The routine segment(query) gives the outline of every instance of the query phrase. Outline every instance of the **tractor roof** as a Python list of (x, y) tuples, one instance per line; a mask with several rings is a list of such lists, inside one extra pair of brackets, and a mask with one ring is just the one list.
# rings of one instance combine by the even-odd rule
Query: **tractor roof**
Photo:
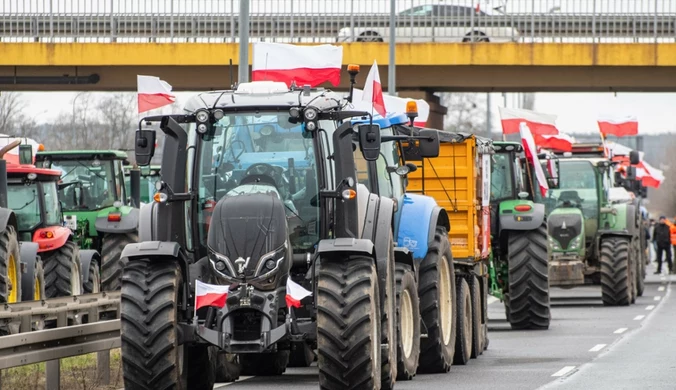
[(523, 151), (523, 147), (520, 142), (502, 141), (493, 141), (493, 147), (497, 153), (503, 153), (515, 151), (515, 152), (519, 152)]
[(56, 159), (59, 160), (90, 160), (94, 159), (105, 160), (125, 160), (129, 157), (125, 151), (113, 150), (73, 150), (69, 151), (41, 151), (36, 154), (36, 160), (40, 161), (48, 158), (52, 160)]
[(61, 173), (59, 170), (44, 168), (38, 168), (33, 165), (7, 164), (7, 172), (8, 178), (24, 177), (29, 174), (33, 173), (36, 174), (38, 179), (45, 181), (55, 181), (60, 179)]
[(602, 143), (576, 143), (572, 145), (572, 151), (568, 152), (562, 150), (550, 149), (554, 154), (565, 157), (575, 156), (576, 157), (598, 157), (602, 158), (605, 157), (605, 152), (604, 147)]

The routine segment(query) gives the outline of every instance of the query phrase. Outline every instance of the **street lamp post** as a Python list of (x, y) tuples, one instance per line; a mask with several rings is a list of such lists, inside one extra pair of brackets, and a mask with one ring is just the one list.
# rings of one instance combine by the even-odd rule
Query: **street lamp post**
[(238, 84), (250, 81), (249, 80), (249, 0), (240, 0), (239, 31), (239, 54), (238, 77)]
[(396, 28), (396, 11), (395, 0), (390, 0), (390, 7), (389, 46), (389, 53), (388, 76), (388, 94), (392, 96), (396, 96), (396, 60), (395, 56), (396, 40), (395, 34)]

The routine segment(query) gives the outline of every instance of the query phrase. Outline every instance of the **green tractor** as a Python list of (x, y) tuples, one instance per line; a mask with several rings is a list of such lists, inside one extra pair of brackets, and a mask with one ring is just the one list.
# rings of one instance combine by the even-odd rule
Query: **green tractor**
[[(518, 156), (523, 150), (522, 144), (515, 142), (494, 142), (495, 153), (492, 157), (491, 174), (491, 213), (492, 257), (489, 270), (491, 289), (491, 294), (504, 302), (506, 317), (513, 329), (548, 329), (551, 319), (550, 310), (546, 218), (544, 204), (534, 202), (533, 187), (527, 184), (533, 180), (524, 181), (524, 176), (531, 177), (532, 167), (526, 166), (527, 162)], [(555, 184), (552, 180), (548, 180), (551, 188)]]
[[(146, 204), (151, 202), (156, 190), (156, 184), (160, 179), (160, 166), (156, 165), (150, 165), (152, 166), (139, 167), (140, 171), (140, 202)], [(125, 171), (125, 184), (126, 188), (131, 189), (131, 173), (134, 167), (130, 165), (124, 167)]]
[(62, 174), (59, 186), (59, 197), (64, 215), (64, 223), (74, 231), (76, 241), (81, 249), (95, 249), (102, 255), (101, 272), (101, 291), (119, 291), (122, 271), (127, 259), (121, 257), (121, 252), (127, 244), (137, 242), (138, 232), (138, 207), (131, 206), (132, 201), (124, 184), (124, 164), (128, 158), (126, 152), (120, 151), (59, 151), (39, 152), (36, 156), (36, 166), (61, 170)]
[(550, 282), (552, 286), (571, 287), (588, 284), (601, 285), (603, 303), (608, 306), (631, 305), (638, 294), (636, 273), (640, 273), (640, 210), (631, 202), (614, 202), (610, 195), (614, 182), (614, 165), (604, 154), (604, 146), (596, 144), (575, 144), (572, 152), (554, 152), (560, 155), (559, 166), (560, 171), (559, 188), (549, 191), (546, 198), (541, 200), (545, 203), (548, 216), (548, 234), (550, 273)]

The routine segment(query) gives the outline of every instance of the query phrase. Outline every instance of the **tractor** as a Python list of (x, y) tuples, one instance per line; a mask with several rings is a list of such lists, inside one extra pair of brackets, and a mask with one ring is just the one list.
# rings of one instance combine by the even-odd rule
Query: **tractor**
[(637, 296), (637, 275), (640, 271), (640, 213), (636, 205), (629, 202), (612, 202), (609, 194), (614, 185), (614, 173), (613, 164), (605, 155), (604, 146), (599, 144), (574, 144), (572, 152), (553, 151), (559, 156), (559, 188), (550, 190), (540, 201), (545, 204), (547, 214), (550, 274), (550, 282), (552, 286), (571, 287), (588, 284), (601, 285), (603, 304), (608, 306), (631, 305)]
[(137, 242), (138, 216), (138, 209), (131, 206), (132, 201), (125, 186), (123, 165), (127, 158), (126, 151), (43, 151), (36, 154), (36, 165), (43, 168), (55, 169), (61, 172), (61, 181), (58, 186), (59, 200), (62, 204), (65, 224), (75, 233), (76, 241), (82, 249), (94, 249), (102, 255), (101, 264), (101, 291), (114, 291), (120, 289), (120, 279), (126, 259), (120, 256), (125, 244)]

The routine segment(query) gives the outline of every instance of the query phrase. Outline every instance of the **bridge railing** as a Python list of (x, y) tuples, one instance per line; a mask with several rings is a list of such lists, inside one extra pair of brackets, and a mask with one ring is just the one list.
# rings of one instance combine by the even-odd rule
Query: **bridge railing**
[[(666, 0), (458, 0), (443, 2), (424, 0), (396, 0), (396, 42), (486, 42), (639, 42), (676, 41), (676, 0)], [(91, 0), (83, 1), (61, 0), (3, 0), (0, 4), (0, 41), (85, 42), (237, 42), (239, 30), (239, 0)], [(253, 41), (321, 43), (367, 41), (389, 41), (390, 0), (250, 0), (250, 36)]]

